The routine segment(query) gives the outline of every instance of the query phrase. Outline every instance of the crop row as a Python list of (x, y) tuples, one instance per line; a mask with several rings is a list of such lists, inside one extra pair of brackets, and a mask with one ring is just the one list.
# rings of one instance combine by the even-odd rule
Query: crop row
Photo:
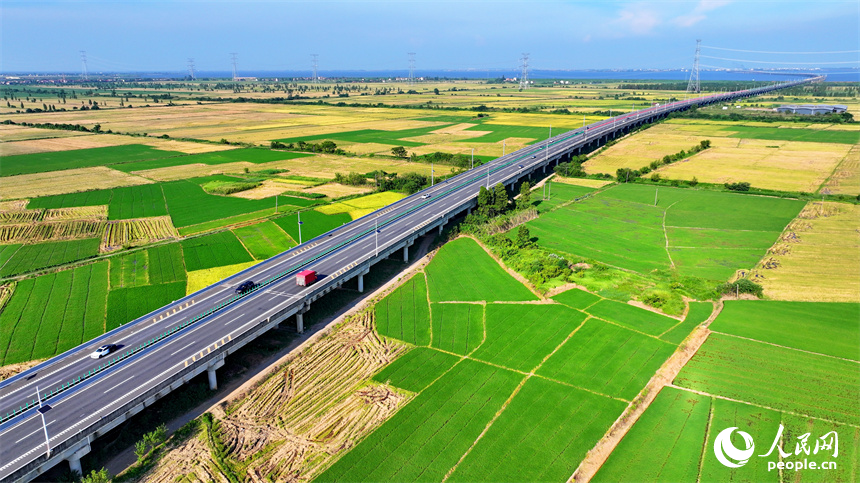
[(105, 228), (105, 221), (54, 221), (50, 222), (40, 222), (29, 224), (8, 224), (0, 225), (0, 243), (34, 243), (47, 241), (68, 240), (99, 237)]
[(393, 338), (417, 345), (428, 345), (430, 341), (430, 315), (427, 297), (426, 284), (423, 273), (419, 273), (375, 305), (376, 330), (381, 335)]
[(179, 237), (178, 233), (172, 224), (169, 216), (155, 217), (107, 222), (102, 243), (102, 251), (109, 251), (128, 246), (138, 245)]
[(99, 242), (98, 238), (80, 240), (49, 242), (21, 246), (0, 269), (0, 277), (4, 277), (55, 266), (92, 257), (98, 254)]

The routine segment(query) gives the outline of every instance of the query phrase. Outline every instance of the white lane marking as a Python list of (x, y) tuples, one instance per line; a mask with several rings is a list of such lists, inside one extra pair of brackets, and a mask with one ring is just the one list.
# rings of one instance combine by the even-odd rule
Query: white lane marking
[(192, 342), (172, 353), (171, 356), (175, 355), (180, 352), (189, 347), (195, 343), (195, 341), (192, 341)]
[(108, 394), (107, 393), (115, 390), (115, 388), (134, 378), (136, 376), (132, 376), (120, 382), (115, 384), (111, 387), (104, 391), (104, 394)]
[(228, 325), (233, 322), (244, 316), (245, 315), (240, 315), (236, 317), (225, 323), (225, 325)]

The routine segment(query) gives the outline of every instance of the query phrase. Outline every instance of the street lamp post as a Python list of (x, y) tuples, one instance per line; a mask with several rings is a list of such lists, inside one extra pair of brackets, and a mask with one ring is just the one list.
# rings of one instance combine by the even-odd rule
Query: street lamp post
[(298, 219), (298, 225), (299, 241), (299, 245), (303, 244), (302, 243), (302, 237), (301, 226), (303, 223), (300, 219), (300, 212), (297, 213)]
[(378, 256), (378, 236), (379, 232), (378, 225), (378, 214), (375, 220), (375, 256), (379, 257)]
[(45, 419), (45, 413), (51, 409), (51, 406), (47, 404), (42, 405), (41, 396), (37, 385), (36, 388), (37, 398), (39, 402), (39, 407), (37, 411), (40, 413), (41, 418), (43, 425), (44, 432), (46, 440), (47, 456), (50, 457), (51, 450), (50, 447), (50, 440), (48, 435), (47, 426)]
[(471, 169), (475, 168), (474, 167), (474, 148), (472, 148), (471, 151)]

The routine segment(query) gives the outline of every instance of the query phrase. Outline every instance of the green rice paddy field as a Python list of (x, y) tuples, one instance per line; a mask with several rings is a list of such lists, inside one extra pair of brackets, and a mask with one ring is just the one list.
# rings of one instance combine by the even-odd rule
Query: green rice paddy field
[(605, 190), (595, 196), (550, 212), (528, 223), (532, 235), (540, 246), (601, 261), (618, 267), (645, 273), (673, 268), (681, 275), (716, 280), (727, 279), (739, 269), (751, 269), (777, 239), (783, 229), (804, 208), (802, 201), (734, 194), (730, 193), (638, 185), (621, 184)]

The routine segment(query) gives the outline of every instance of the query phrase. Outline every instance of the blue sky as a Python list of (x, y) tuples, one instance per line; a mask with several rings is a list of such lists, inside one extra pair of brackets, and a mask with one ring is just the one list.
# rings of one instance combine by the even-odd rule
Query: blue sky
[[(808, 55), (741, 52), (703, 48), (703, 55), (748, 61), (785, 62), (784, 66), (806, 67), (801, 62), (831, 62), (821, 67), (848, 67), (860, 65), (860, 1), (651, 1), (629, 2), (599, 1), (313, 1), (88, 1), (0, 1), (0, 71), (80, 71), (80, 50), (87, 50), (89, 71), (183, 71), (189, 57), (193, 57), (198, 71), (229, 71), (231, 51), (238, 53), (240, 75), (243, 70), (310, 70), (311, 53), (319, 54), (319, 69), (405, 69), (408, 64), (407, 52), (416, 52), (416, 69), (516, 69), (522, 52), (529, 52), (533, 69), (672, 68), (690, 67), (697, 37), (706, 46), (758, 51), (787, 52), (852, 51), (856, 53)], [(777, 67), (781, 65), (702, 58), (702, 64), (718, 67)]]

